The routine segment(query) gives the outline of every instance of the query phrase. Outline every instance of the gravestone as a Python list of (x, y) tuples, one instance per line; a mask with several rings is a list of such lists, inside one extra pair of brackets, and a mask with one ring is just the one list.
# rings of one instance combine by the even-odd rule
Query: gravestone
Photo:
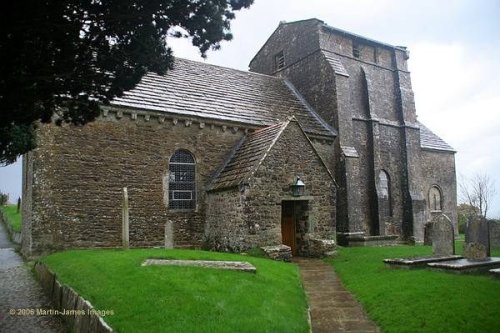
[(424, 226), (424, 245), (428, 245), (431, 246), (432, 244), (432, 228), (433, 222), (431, 221), (432, 222), (427, 222)]
[(440, 214), (432, 220), (431, 235), (432, 240), (433, 254), (437, 256), (449, 256), (455, 254), (454, 241), (454, 234), (453, 225), (450, 219), (444, 214)]
[(489, 223), (490, 248), (500, 248), (500, 221), (493, 221), (491, 220), (487, 223)]
[(471, 216), (468, 220), (465, 236), (464, 251), (464, 257), (468, 259), (477, 260), (485, 259), (490, 256), (489, 231), (489, 226), (487, 221), (483, 218), (479, 216)]

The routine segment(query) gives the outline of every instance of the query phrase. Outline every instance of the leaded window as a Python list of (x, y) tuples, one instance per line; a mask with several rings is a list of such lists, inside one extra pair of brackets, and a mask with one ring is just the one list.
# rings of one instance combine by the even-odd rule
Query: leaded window
[(442, 202), (440, 189), (435, 185), (434, 184), (429, 191), (429, 206), (431, 211), (441, 211), (442, 209), (441, 201)]
[(196, 205), (195, 167), (195, 161), (191, 153), (185, 150), (177, 150), (171, 157), (169, 165), (169, 209), (195, 209)]

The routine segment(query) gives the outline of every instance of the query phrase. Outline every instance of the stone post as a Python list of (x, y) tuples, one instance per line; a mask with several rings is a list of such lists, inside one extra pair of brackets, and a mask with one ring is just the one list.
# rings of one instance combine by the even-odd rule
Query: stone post
[(173, 225), (172, 221), (168, 220), (167, 221), (165, 224), (165, 249), (172, 249), (174, 244), (173, 239)]
[(128, 249), (129, 247), (129, 215), (128, 200), (128, 196), (127, 187), (123, 187), (123, 196), (122, 217), (122, 245), (124, 249)]

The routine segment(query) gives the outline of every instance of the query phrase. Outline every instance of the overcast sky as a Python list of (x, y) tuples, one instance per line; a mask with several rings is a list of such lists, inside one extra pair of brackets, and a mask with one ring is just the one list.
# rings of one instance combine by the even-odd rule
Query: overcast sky
[[(500, 0), (418, 0), (256, 0), (251, 8), (237, 13), (236, 20), (232, 22), (233, 42), (223, 43), (221, 51), (209, 52), (206, 62), (223, 66), (246, 70), (251, 59), (282, 20), (291, 21), (315, 17), (332, 26), (386, 43), (408, 47), (410, 54), (409, 64), (419, 119), (458, 151), (456, 155), (457, 179), (460, 183), (461, 176), (470, 177), (478, 172), (485, 173), (494, 179), (497, 190), (490, 217), (500, 217)], [(0, 168), (0, 191), (9, 193), (13, 202), (20, 194), (21, 184), (20, 162), (13, 166)], [(202, 61), (197, 50), (186, 41), (171, 41), (176, 56)]]

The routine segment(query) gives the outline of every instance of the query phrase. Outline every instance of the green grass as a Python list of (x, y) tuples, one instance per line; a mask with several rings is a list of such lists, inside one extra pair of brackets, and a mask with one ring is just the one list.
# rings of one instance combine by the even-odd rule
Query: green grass
[[(68, 284), (100, 310), (113, 310), (114, 314), (104, 318), (118, 332), (266, 332), (308, 332), (307, 313), (307, 306), (296, 265), (247, 256), (199, 251), (152, 249), (136, 249), (134, 250), (79, 250), (60, 252), (41, 259), (55, 272), (62, 283)], [(242, 260), (250, 262), (257, 267), (257, 274), (205, 268), (162, 266), (140, 266), (145, 258), (201, 259), (208, 260)]]
[[(345, 286), (352, 291), (368, 312), (370, 317), (375, 320), (385, 333), (397, 332), (500, 332), (500, 281), (485, 275), (462, 275), (432, 271), (424, 269), (409, 270), (385, 268), (382, 259), (388, 258), (430, 255), (432, 251), (430, 246), (399, 246), (395, 247), (341, 248), (337, 257), (328, 261), (332, 263)], [(500, 250), (492, 250), (492, 256), (500, 256)], [(457, 253), (462, 253), (462, 244), (457, 245)]]
[(5, 217), (7, 220), (6, 222), (10, 225), (11, 225), (13, 230), (17, 232), (21, 232), (21, 213), (17, 213), (17, 205), (6, 205), (1, 207), (0, 208), (0, 209), (3, 213)]

